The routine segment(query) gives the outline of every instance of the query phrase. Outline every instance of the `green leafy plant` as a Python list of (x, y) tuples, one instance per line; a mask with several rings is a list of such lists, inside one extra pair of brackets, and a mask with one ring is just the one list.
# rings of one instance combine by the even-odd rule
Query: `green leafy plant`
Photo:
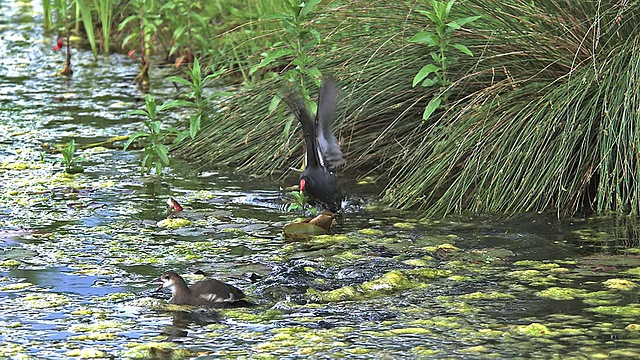
[[(290, 191), (291, 199), (287, 199), (287, 204), (285, 210), (289, 212), (300, 211), (304, 211), (308, 204), (308, 199), (304, 192), (300, 191)], [(311, 206), (310, 210), (313, 214), (317, 214), (317, 209)]]
[[(435, 27), (432, 31), (420, 31), (408, 40), (434, 49), (429, 53), (433, 62), (423, 66), (415, 76), (413, 80), (413, 86), (420, 84), (424, 87), (436, 87), (445, 88), (451, 84), (448, 74), (448, 68), (457, 62), (457, 53), (473, 56), (472, 52), (463, 44), (454, 42), (453, 35), (466, 24), (478, 20), (481, 16), (472, 16), (449, 20), (455, 0), (442, 1), (436, 0), (431, 0), (432, 10), (415, 10), (419, 13), (427, 17)], [(449, 97), (445, 89), (433, 98), (427, 105), (423, 114), (423, 120), (427, 120), (436, 109)]]
[(308, 54), (312, 49), (321, 44), (321, 37), (318, 31), (307, 24), (309, 18), (309, 14), (322, 0), (311, 0), (307, 1), (297, 0), (284, 0), (284, 11), (275, 12), (262, 16), (260, 20), (278, 20), (284, 27), (285, 32), (284, 43), (277, 42), (271, 51), (263, 53), (263, 58), (260, 63), (252, 67), (249, 72), (250, 76), (258, 70), (267, 68), (277, 61), (286, 58), (293, 58), (291, 64), (295, 66), (287, 71), (286, 76), (287, 80), (293, 83), (298, 83), (301, 87), (304, 96), (308, 99), (308, 92), (305, 86), (305, 78), (311, 79), (319, 86), (321, 79), (321, 71), (316, 67), (311, 65), (312, 59)]
[(62, 158), (62, 162), (65, 168), (65, 172), (69, 174), (79, 173), (85, 170), (77, 163), (82, 160), (75, 157), (75, 141), (71, 140), (65, 147), (61, 149)]
[(124, 145), (125, 150), (137, 139), (144, 139), (144, 155), (141, 166), (142, 173), (147, 173), (154, 169), (157, 176), (161, 176), (163, 168), (171, 164), (168, 155), (168, 148), (165, 144), (166, 137), (175, 136), (179, 139), (180, 132), (173, 127), (169, 126), (163, 127), (158, 113), (177, 106), (180, 104), (175, 101), (170, 101), (157, 106), (156, 99), (149, 94), (145, 98), (146, 108), (133, 110), (128, 114), (135, 115), (141, 115), (145, 117), (143, 123), (147, 130), (134, 133)]
[(218, 77), (225, 72), (225, 69), (220, 69), (210, 74), (203, 78), (203, 72), (199, 60), (196, 58), (190, 68), (185, 72), (189, 79), (178, 76), (172, 76), (168, 78), (171, 81), (187, 86), (190, 90), (187, 96), (190, 101), (177, 101), (176, 104), (187, 108), (193, 108), (196, 111), (190, 116), (189, 123), (189, 135), (193, 138), (203, 125), (208, 124), (208, 117), (205, 105), (210, 103), (215, 98), (230, 95), (230, 93), (218, 91), (207, 97), (203, 95), (204, 88), (214, 79)]
[(121, 31), (129, 26), (132, 29), (129, 35), (123, 39), (122, 47), (125, 48), (129, 45), (132, 49), (129, 53), (131, 57), (137, 50), (140, 54), (140, 72), (136, 77), (133, 82), (138, 84), (144, 88), (149, 87), (149, 77), (148, 73), (150, 64), (150, 56), (153, 49), (153, 43), (152, 38), (158, 34), (158, 26), (162, 26), (162, 21), (157, 14), (158, 9), (155, 8), (155, 2), (142, 0), (135, 0), (128, 3), (132, 8), (132, 14), (123, 20), (118, 26), (118, 31)]

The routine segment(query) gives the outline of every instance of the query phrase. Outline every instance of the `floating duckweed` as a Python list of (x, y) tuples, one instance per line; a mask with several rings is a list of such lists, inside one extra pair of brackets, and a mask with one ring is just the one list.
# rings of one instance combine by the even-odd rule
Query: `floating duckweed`
[(383, 231), (378, 229), (367, 228), (365, 229), (361, 229), (358, 231), (359, 233), (364, 235), (375, 236), (384, 234), (384, 232)]
[(315, 272), (315, 268), (314, 268), (310, 266), (305, 266), (303, 269), (307, 272), (311, 272), (311, 273)]
[(125, 351), (122, 357), (124, 358), (137, 359), (144, 359), (157, 358), (177, 360), (189, 357), (194, 355), (189, 350), (182, 348), (177, 348), (176, 344), (168, 342), (152, 342), (145, 344), (134, 344), (128, 345), (132, 348), (126, 351)]
[(640, 267), (636, 267), (623, 271), (624, 274), (627, 274), (636, 276), (640, 276)]
[(191, 221), (183, 218), (168, 218), (158, 222), (156, 226), (161, 227), (172, 229), (182, 228), (183, 227), (189, 226), (193, 223)]
[(357, 254), (350, 250), (343, 252), (339, 254), (334, 255), (333, 257), (341, 260), (357, 260), (365, 257), (361, 254)]
[(0, 287), (0, 291), (12, 291), (21, 290), (35, 285), (32, 284), (27, 282), (22, 282), (24, 283), (18, 283), (10, 284)]
[(553, 299), (556, 300), (573, 300), (577, 297), (582, 295), (586, 293), (586, 291), (582, 289), (569, 288), (553, 287), (537, 292), (536, 295), (540, 297)]
[(466, 299), (475, 299), (473, 300), (482, 299), (496, 299), (494, 300), (503, 299), (513, 299), (516, 297), (511, 294), (502, 293), (493, 291), (495, 292), (484, 293), (486, 292), (476, 292), (463, 295), (459, 296), (459, 298)]
[(415, 228), (415, 224), (407, 222), (396, 222), (398, 223), (394, 223), (393, 226), (399, 229), (410, 230), (411, 230)]
[(115, 330), (123, 328), (124, 324), (119, 322), (113, 321), (103, 321), (90, 324), (77, 324), (70, 327), (70, 332), (87, 332), (91, 333), (100, 332), (106, 330)]
[(21, 299), (23, 305), (29, 308), (36, 309), (40, 309), (51, 308), (61, 306), (66, 304), (70, 302), (70, 299), (64, 295), (52, 293), (39, 293), (28, 295)]
[(21, 264), (20, 263), (18, 260), (12, 259), (6, 259), (8, 260), (4, 260), (0, 261), (0, 267), (17, 267)]
[(85, 334), (73, 336), (69, 337), (70, 340), (84, 341), (89, 340), (98, 341), (111, 340), (117, 338), (116, 334), (110, 333), (87, 333), (89, 334)]
[(0, 345), (0, 356), (3, 357), (15, 356), (25, 352), (25, 350), (23, 346), (19, 344), (4, 341)]
[(628, 317), (636, 317), (640, 316), (640, 307), (636, 306), (599, 306), (587, 309), (589, 311), (605, 315), (618, 315)]
[(27, 164), (28, 163), (6, 162), (2, 162), (0, 166), (1, 169), (6, 170), (21, 170), (32, 169), (36, 169), (40, 168), (40, 166)]
[(523, 335), (534, 336), (543, 336), (554, 335), (545, 325), (537, 323), (533, 323), (528, 325), (519, 325), (514, 327), (513, 330), (515, 332)]
[(118, 293), (113, 293), (107, 294), (104, 296), (96, 298), (96, 300), (101, 301), (119, 301), (136, 297), (136, 295), (132, 293), (128, 293), (116, 292)]
[(372, 349), (371, 349), (359, 347), (357, 348), (349, 348), (343, 349), (344, 352), (349, 354), (358, 355), (368, 354), (372, 352), (374, 350)]
[(447, 270), (428, 268), (421, 268), (408, 270), (405, 272), (412, 277), (416, 277), (419, 281), (423, 281), (431, 279), (448, 277), (452, 274), (452, 270)]
[(459, 248), (454, 245), (450, 243), (443, 243), (445, 244), (441, 244), (433, 246), (429, 246), (423, 247), (423, 250), (430, 252), (456, 252), (460, 251), (460, 248)]
[(476, 345), (478, 346), (470, 346), (465, 348), (460, 351), (467, 354), (476, 354), (488, 352), (491, 350), (485, 346), (481, 345)]
[(434, 259), (430, 257), (423, 257), (425, 258), (417, 259), (410, 259), (403, 261), (404, 264), (412, 266), (421, 267), (426, 267), (434, 263)]
[(621, 290), (630, 290), (636, 287), (636, 283), (633, 282), (629, 280), (623, 279), (608, 279), (603, 283), (606, 287), (610, 289)]
[(426, 346), (418, 346), (411, 349), (411, 352), (420, 357), (427, 358), (429, 358), (434, 356), (440, 353), (440, 351), (425, 347)]
[(417, 335), (427, 335), (433, 333), (429, 329), (421, 327), (411, 327), (409, 328), (398, 328), (389, 330), (390, 333), (396, 335), (412, 334)]

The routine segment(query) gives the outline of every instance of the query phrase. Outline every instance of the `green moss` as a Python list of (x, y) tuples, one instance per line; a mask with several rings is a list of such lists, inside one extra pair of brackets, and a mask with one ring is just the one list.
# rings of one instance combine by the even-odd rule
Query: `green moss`
[(512, 330), (516, 333), (533, 337), (546, 336), (554, 335), (545, 325), (537, 323), (533, 323), (528, 325), (521, 325), (515, 326)]
[(383, 235), (384, 233), (383, 231), (378, 229), (366, 228), (367, 229), (362, 229), (358, 231), (361, 234), (371, 236), (376, 236)]
[(416, 227), (415, 224), (407, 222), (398, 222), (393, 224), (393, 226), (397, 228), (407, 230), (411, 230), (415, 228)]
[(183, 227), (189, 226), (193, 223), (191, 221), (183, 218), (168, 218), (163, 220), (162, 220), (157, 223), (157, 226), (172, 229), (182, 228)]
[(636, 317), (640, 316), (640, 305), (631, 305), (629, 306), (599, 306), (587, 309), (589, 311), (605, 315), (615, 316)]
[(426, 267), (432, 265), (435, 261), (433, 258), (429, 257), (422, 257), (424, 258), (416, 259), (412, 259), (404, 260), (403, 263), (411, 266), (422, 267)]
[(20, 290), (34, 286), (33, 284), (26, 282), (22, 282), (24, 283), (18, 283), (10, 284), (3, 286), (0, 287), (0, 291), (13, 291)]
[(608, 289), (623, 290), (631, 290), (637, 286), (637, 284), (629, 280), (623, 279), (608, 279), (603, 283), (605, 287), (610, 288)]
[(123, 353), (123, 358), (134, 359), (154, 359), (158, 358), (176, 360), (184, 359), (194, 355), (189, 350), (182, 348), (178, 348), (176, 344), (168, 342), (152, 342), (144, 344), (131, 344), (129, 349)]
[(64, 295), (52, 293), (39, 293), (25, 296), (21, 300), (23, 305), (28, 308), (37, 309), (44, 309), (57, 307), (62, 306), (69, 303), (70, 299)]
[(633, 331), (640, 331), (640, 324), (635, 323), (631, 323), (625, 327), (626, 330)]
[(17, 267), (21, 264), (18, 260), (12, 259), (6, 259), (8, 260), (4, 260), (0, 261), (0, 267)]
[(556, 300), (572, 300), (579, 296), (580, 296), (586, 293), (586, 291), (582, 289), (569, 288), (553, 287), (537, 292), (536, 295), (540, 297), (553, 299)]
[(622, 273), (636, 276), (640, 276), (640, 267), (633, 267), (635, 268), (628, 269), (622, 272)]
[(497, 292), (475, 292), (459, 296), (459, 298), (464, 299), (482, 300), (486, 299), (505, 300), (511, 299), (515, 299), (515, 295)]
[(409, 327), (405, 328), (399, 328), (388, 330), (391, 334), (396, 335), (403, 335), (407, 334), (420, 335), (428, 335), (432, 333), (430, 330), (422, 327)]

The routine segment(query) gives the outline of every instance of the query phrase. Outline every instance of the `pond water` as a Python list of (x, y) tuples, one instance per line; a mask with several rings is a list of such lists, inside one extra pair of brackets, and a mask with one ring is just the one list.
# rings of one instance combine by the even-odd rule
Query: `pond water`
[[(122, 143), (79, 151), (85, 171), (71, 176), (64, 173), (60, 154), (49, 150), (72, 139), (81, 146), (141, 130), (141, 120), (126, 113), (143, 105), (143, 95), (131, 82), (137, 73), (137, 65), (126, 56), (115, 54), (94, 59), (89, 51), (73, 49), (73, 77), (58, 76), (65, 54), (51, 50), (57, 39), (42, 32), (39, 2), (0, 0), (0, 202), (0, 358), (379, 358), (635, 358), (640, 356), (640, 306), (636, 287), (640, 278), (636, 224), (633, 219), (607, 218), (558, 222), (553, 216), (525, 215), (506, 220), (485, 216), (428, 220), (411, 213), (394, 211), (375, 205), (376, 185), (358, 186), (355, 179), (341, 178), (349, 192), (363, 198), (366, 205), (341, 215), (334, 235), (289, 242), (281, 236), (283, 226), (299, 216), (282, 210), (283, 187), (293, 182), (201, 169), (176, 160), (161, 180), (139, 174), (141, 151), (122, 151)], [(167, 294), (155, 293), (152, 280), (166, 270), (175, 270), (194, 282), (196, 269), (242, 288), (256, 306), (230, 309), (192, 309), (167, 305)], [(186, 209), (183, 216), (191, 225), (174, 229), (162, 226), (168, 197), (175, 197)], [(176, 97), (175, 90), (156, 73), (151, 93), (160, 98)]]

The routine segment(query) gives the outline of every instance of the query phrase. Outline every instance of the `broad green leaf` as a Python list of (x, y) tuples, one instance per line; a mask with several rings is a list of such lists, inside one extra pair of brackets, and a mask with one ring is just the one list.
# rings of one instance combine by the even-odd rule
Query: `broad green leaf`
[(434, 40), (435, 34), (424, 31), (420, 31), (414, 35), (409, 39), (410, 42), (428, 45), (429, 46), (434, 46), (438, 43)]
[(200, 129), (201, 125), (201, 116), (193, 116), (190, 120), (190, 131), (189, 131), (191, 138), (194, 138), (197, 133)]
[(430, 74), (433, 73), (440, 71), (439, 67), (433, 64), (428, 64), (424, 66), (423, 66), (418, 73), (414, 77), (412, 86), (414, 87)]
[(132, 135), (129, 138), (125, 144), (123, 148), (123, 150), (127, 150), (127, 149), (131, 144), (134, 141), (138, 138), (142, 137), (146, 137), (150, 136), (150, 134), (146, 132), (137, 132)]
[(167, 78), (167, 80), (188, 86), (192, 85), (190, 84), (192, 83), (182, 77), (178, 76), (171, 76)]
[(461, 52), (469, 56), (473, 57), (473, 53), (464, 45), (460, 44), (453, 44), (452, 46)]
[(470, 16), (472, 17), (467, 17), (454, 20), (453, 22), (454, 22), (461, 26), (464, 26), (465, 24), (473, 22), (481, 18), (481, 16)]
[(425, 78), (421, 85), (423, 87), (431, 87), (435, 85), (439, 85), (440, 84), (440, 80), (436, 77), (432, 77), (434, 78)]
[(305, 19), (307, 15), (315, 6), (321, 2), (321, 0), (308, 0), (304, 5), (304, 6), (300, 12), (299, 17), (301, 20)]
[(164, 165), (169, 165), (168, 150), (168, 148), (163, 144), (156, 144), (155, 149), (155, 153), (156, 153), (158, 157)]
[(429, 119), (429, 118), (436, 109), (440, 106), (441, 102), (441, 97), (437, 96), (430, 101), (424, 111), (423, 116), (423, 120), (425, 121)]

